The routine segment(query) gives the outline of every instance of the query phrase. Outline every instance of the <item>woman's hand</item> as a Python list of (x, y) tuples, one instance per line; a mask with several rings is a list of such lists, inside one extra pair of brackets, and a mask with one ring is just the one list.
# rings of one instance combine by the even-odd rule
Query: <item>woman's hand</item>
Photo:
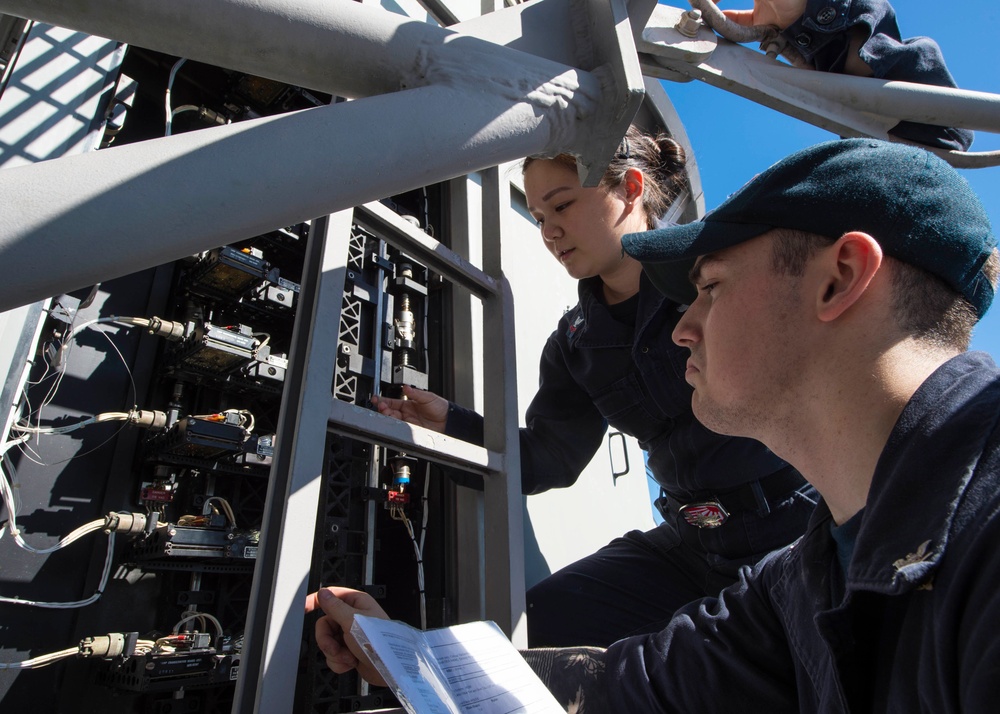
[(403, 390), (404, 399), (399, 399), (377, 396), (373, 396), (371, 401), (381, 414), (392, 417), (439, 432), (443, 432), (446, 424), (449, 406), (449, 401), (431, 392), (404, 385)]

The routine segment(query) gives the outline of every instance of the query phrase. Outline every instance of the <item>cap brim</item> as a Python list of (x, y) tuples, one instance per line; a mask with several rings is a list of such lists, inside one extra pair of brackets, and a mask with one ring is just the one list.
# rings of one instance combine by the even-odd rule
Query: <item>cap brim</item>
[(670, 299), (680, 304), (690, 304), (698, 294), (690, 281), (689, 274), (697, 257), (733, 246), (771, 230), (772, 226), (703, 220), (696, 222), (623, 235), (622, 245), (625, 252), (642, 263), (644, 271), (660, 292)]

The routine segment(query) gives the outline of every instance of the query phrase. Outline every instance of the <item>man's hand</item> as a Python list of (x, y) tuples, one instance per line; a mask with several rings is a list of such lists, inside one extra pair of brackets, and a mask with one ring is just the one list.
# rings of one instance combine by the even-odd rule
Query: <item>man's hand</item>
[(323, 616), (316, 621), (315, 634), (317, 645), (325, 656), (328, 667), (339, 675), (356, 668), (362, 678), (375, 686), (386, 686), (386, 682), (368, 658), (361, 646), (350, 633), (354, 617), (358, 614), (385, 619), (391, 619), (368, 593), (341, 587), (328, 587), (308, 595), (305, 608), (307, 613), (322, 610)]
[[(806, 7), (806, 0), (754, 0), (754, 8), (750, 10), (724, 10), (723, 12), (729, 20), (743, 26), (770, 25), (776, 26), (780, 29), (785, 29), (802, 16)], [(720, 0), (714, 0), (717, 4)]]
[(443, 432), (446, 424), (449, 405), (447, 400), (431, 392), (404, 385), (403, 390), (404, 399), (396, 399), (384, 397), (372, 396), (372, 403), (381, 414), (392, 417), (439, 432)]

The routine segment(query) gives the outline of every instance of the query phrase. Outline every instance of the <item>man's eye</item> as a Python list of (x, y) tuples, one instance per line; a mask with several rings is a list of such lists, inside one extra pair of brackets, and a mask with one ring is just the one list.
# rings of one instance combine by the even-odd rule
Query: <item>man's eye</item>
[(717, 282), (713, 282), (711, 283), (707, 283), (703, 285), (698, 290), (705, 293), (711, 293), (714, 288), (717, 284)]
[(555, 211), (557, 212), (561, 212), (570, 206), (572, 202), (564, 202), (566, 203), (559, 204), (555, 207)]

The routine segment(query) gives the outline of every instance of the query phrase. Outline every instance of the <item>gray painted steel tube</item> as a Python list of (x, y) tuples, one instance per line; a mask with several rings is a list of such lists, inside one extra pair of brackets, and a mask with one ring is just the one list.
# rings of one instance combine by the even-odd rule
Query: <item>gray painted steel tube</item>
[[(0, 0), (0, 12), (37, 20), (158, 51), (349, 98), (371, 96), (432, 83), (451, 67), (474, 73), (477, 66), (489, 66), (496, 72), (514, 62), (532, 71), (549, 71), (555, 63), (443, 28), (349, 0), (42, 0)], [(437, 64), (436, 78), (428, 75), (428, 68)]]
[[(196, 131), (0, 172), (0, 311), (174, 260), (240, 239), (531, 154), (564, 148), (581, 135), (603, 99), (601, 84), (595, 75), (459, 34), (443, 44), (420, 42), (408, 46), (415, 55), (401, 59), (397, 44), (400, 36), (439, 37), (444, 30), (345, 1), (331, 3), (346, 19), (334, 30), (323, 24), (324, 44), (341, 48), (323, 62), (346, 62), (338, 71), (345, 78), (369, 74), (358, 86), (373, 90), (388, 76), (406, 76), (405, 68), (414, 68), (413, 81), (427, 86), (295, 113)], [(211, 16), (197, 26), (195, 45), (211, 45), (206, 35), (218, 29), (212, 8), (245, 6), (234, 0), (221, 0), (201, 6)], [(97, 4), (102, 17), (112, 17), (109, 6), (160, 8), (172, 5), (148, 0)], [(87, 3), (32, 0), (31, 7), (88, 6)], [(232, 36), (233, 52), (254, 46), (243, 35), (238, 43)], [(0, 0), (0, 9), (8, 11), (30, 3)], [(374, 64), (381, 70), (372, 75), (360, 69)], [(314, 7), (318, 3), (306, 0), (295, 7)], [(184, 35), (171, 29), (165, 36)]]
[[(0, 311), (174, 260), (230, 242), (541, 151), (548, 145), (551, 109), (466, 88), (428, 87), (173, 136), (0, 172)], [(369, 137), (369, 145), (359, 145), (359, 137)]]

